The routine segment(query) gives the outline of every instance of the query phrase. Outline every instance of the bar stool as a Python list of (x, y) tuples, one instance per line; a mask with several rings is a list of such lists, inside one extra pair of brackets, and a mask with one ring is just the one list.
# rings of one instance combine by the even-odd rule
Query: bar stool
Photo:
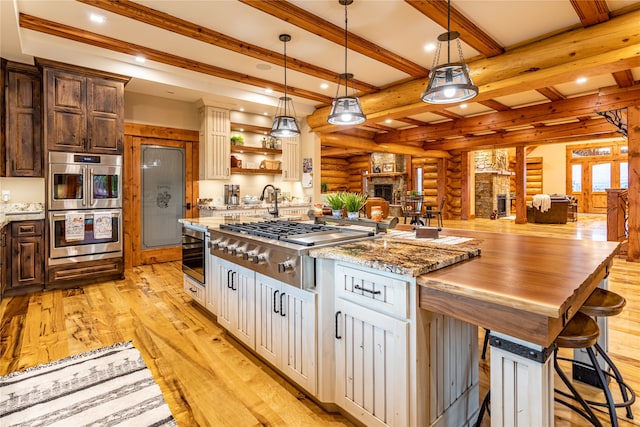
[[(558, 356), (558, 350), (561, 348), (574, 349), (585, 349), (587, 352), (606, 395), (611, 396), (605, 377), (604, 373), (600, 368), (593, 348), (597, 343), (597, 339), (600, 333), (600, 330), (596, 321), (590, 317), (582, 313), (578, 312), (574, 316), (565, 326), (555, 341), (556, 347), (554, 350), (554, 367), (557, 374), (571, 393), (555, 389), (556, 393), (580, 403), (581, 409), (570, 402), (555, 397), (555, 401), (573, 410), (589, 421), (595, 426), (599, 427), (603, 425), (598, 419), (587, 402), (576, 389), (558, 364), (559, 360), (573, 361), (571, 359), (563, 358)], [(617, 419), (614, 412), (612, 416), (612, 426), (617, 426)]]
[[(579, 407), (570, 402), (556, 397), (554, 400), (573, 410), (587, 420), (594, 426), (603, 427), (601, 423), (587, 402), (578, 392), (559, 365), (558, 360), (568, 360), (558, 356), (559, 348), (578, 349), (586, 349), (591, 361), (594, 365), (604, 392), (610, 394), (604, 374), (598, 364), (593, 348), (597, 342), (600, 330), (596, 321), (585, 314), (578, 312), (565, 326), (556, 339), (554, 346), (554, 354), (553, 363), (556, 372), (571, 393), (569, 393), (556, 389), (555, 392), (578, 403)], [(485, 412), (489, 413), (490, 395), (490, 390), (483, 400), (475, 426), (480, 427)], [(618, 426), (614, 411), (614, 417), (615, 421), (612, 425)]]
[[(621, 313), (626, 303), (625, 298), (618, 294), (611, 291), (600, 288), (596, 288), (587, 299), (579, 311), (584, 314), (594, 318), (615, 316)], [(629, 385), (625, 383), (619, 370), (601, 346), (597, 342), (594, 346), (597, 353), (602, 357), (613, 373), (605, 371), (603, 373), (616, 381), (623, 401), (618, 403), (613, 403), (613, 412), (617, 408), (625, 407), (626, 411), (626, 417), (633, 420), (633, 414), (631, 408), (636, 399), (635, 392)], [(602, 402), (587, 401), (590, 405), (604, 407), (608, 407), (611, 412), (612, 408), (610, 401)]]

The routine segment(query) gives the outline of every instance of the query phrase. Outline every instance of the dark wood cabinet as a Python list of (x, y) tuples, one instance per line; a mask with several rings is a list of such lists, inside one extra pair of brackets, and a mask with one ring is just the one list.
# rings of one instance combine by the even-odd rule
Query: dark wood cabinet
[(36, 220), (34, 221), (19, 221), (10, 223), (11, 231), (11, 236), (9, 248), (10, 258), (9, 288), (13, 289), (44, 284), (44, 255), (43, 220)]
[(48, 150), (56, 151), (85, 152), (103, 154), (122, 154), (124, 125), (124, 85), (128, 79), (121, 76), (99, 74), (90, 70), (80, 69), (65, 65), (39, 61), (43, 71), (45, 106), (45, 138)]
[(18, 177), (43, 177), (43, 172), (42, 115), (41, 78), (37, 67), (7, 61), (3, 61), (2, 71), (4, 96), (2, 153), (1, 171), (3, 176)]

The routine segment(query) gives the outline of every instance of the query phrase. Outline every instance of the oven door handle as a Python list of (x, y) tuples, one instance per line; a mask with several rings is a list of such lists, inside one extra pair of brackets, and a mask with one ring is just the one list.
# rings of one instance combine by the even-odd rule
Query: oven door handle
[(86, 206), (87, 202), (86, 203), (88, 191), (88, 183), (86, 177), (86, 172), (87, 168), (83, 166), (81, 167), (82, 175), (84, 181), (83, 185), (85, 193), (82, 198), (82, 206)]
[[(56, 213), (51, 215), (52, 218), (65, 218), (67, 214), (63, 213)], [(90, 218), (94, 216), (94, 213), (87, 213), (79, 212), (84, 214), (85, 218)], [(109, 212), (107, 213), (111, 213), (112, 217), (116, 217), (120, 214), (117, 212)]]
[(94, 202), (93, 194), (94, 190), (93, 182), (94, 176), (94, 171), (93, 167), (88, 169), (89, 173), (89, 178), (87, 182), (88, 187), (88, 191), (87, 193), (89, 200), (89, 206), (93, 208)]

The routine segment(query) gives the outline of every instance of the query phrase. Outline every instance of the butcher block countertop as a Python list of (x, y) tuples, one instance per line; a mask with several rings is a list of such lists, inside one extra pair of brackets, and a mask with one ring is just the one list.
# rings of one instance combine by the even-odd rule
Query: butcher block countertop
[(551, 345), (568, 320), (576, 313), (590, 294), (608, 273), (609, 267), (619, 248), (619, 242), (610, 242), (567, 239), (463, 230), (446, 230), (453, 234), (482, 240), (480, 256), (468, 261), (418, 277), (417, 282), (420, 286), (420, 307), (428, 310), (445, 314), (546, 347)]

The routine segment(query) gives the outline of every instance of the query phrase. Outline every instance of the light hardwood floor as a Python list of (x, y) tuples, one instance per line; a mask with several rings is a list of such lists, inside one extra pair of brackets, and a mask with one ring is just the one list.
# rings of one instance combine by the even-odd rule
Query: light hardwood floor
[[(351, 425), (343, 416), (326, 412), (243, 349), (219, 327), (207, 313), (192, 303), (182, 290), (182, 275), (177, 262), (127, 269), (125, 279), (74, 289), (49, 291), (28, 296), (5, 298), (0, 302), (0, 375), (118, 342), (131, 340), (140, 351), (160, 386), (179, 426), (245, 426), (268, 425), (304, 426)], [(609, 281), (609, 288), (627, 297), (627, 305), (622, 314), (610, 320), (610, 353), (632, 386), (640, 392), (640, 264), (616, 259)], [(517, 224), (510, 220), (445, 221), (446, 228), (461, 228), (599, 240), (605, 240), (605, 217), (583, 215), (578, 222), (565, 225)], [(556, 404), (556, 426), (585, 426), (585, 420)], [(481, 396), (487, 388), (488, 360), (481, 363)], [(620, 426), (640, 425), (637, 420), (627, 421), (620, 410)], [(640, 419), (640, 403), (635, 403), (634, 411)], [(584, 393), (593, 393), (591, 389), (582, 387)], [(607, 418), (603, 412), (601, 418), (607, 426)]]

